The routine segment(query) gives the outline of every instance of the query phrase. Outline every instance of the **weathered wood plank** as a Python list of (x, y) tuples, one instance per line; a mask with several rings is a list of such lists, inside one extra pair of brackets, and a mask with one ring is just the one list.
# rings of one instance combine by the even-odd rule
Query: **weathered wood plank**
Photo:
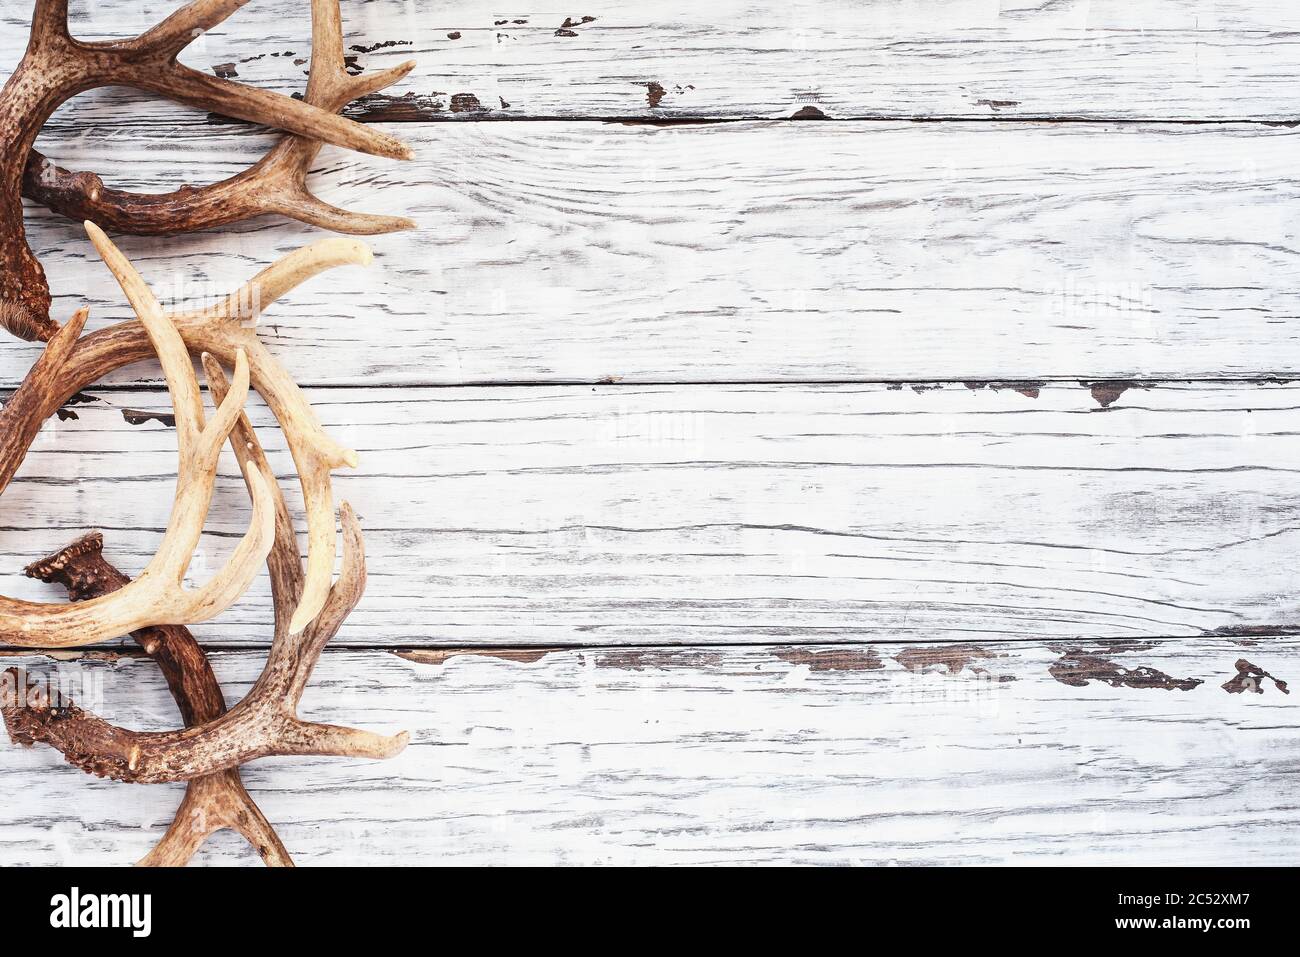
[[(373, 99), (368, 114), (418, 120), (616, 117), (779, 117), (807, 110), (834, 117), (985, 117), (990, 116), (1288, 120), (1296, 118), (1292, 80), (1300, 42), (1300, 15), (1285, 0), (1171, 0), (1152, 7), (1123, 0), (1007, 3), (984, 0), (897, 0), (863, 3), (852, 0), (723, 0), (702, 5), (675, 0), (641, 4), (593, 0), (576, 15), (563, 7), (413, 0), (343, 3), (348, 42), (359, 66), (378, 69), (413, 56), (420, 70), (391, 95)], [(257, 0), (194, 45), (183, 58), (195, 67), (290, 92), (301, 90), (310, 48), (307, 9), (283, 1)], [(178, 5), (179, 0), (100, 0), (74, 6), (76, 25), (88, 37), (127, 36), (142, 31)], [(171, 124), (177, 114), (138, 97), (93, 92), (62, 112), (57, 122), (81, 126), (92, 121), (143, 128)], [(0, 65), (10, 70), (22, 53), (30, 4), (11, 3), (0, 17)]]
[[(340, 475), (336, 488), (361, 514), (371, 566), (369, 593), (338, 639), (348, 644), (699, 644), (761, 639), (814, 641), (1128, 638), (1291, 631), (1297, 627), (1297, 540), (1300, 386), (1186, 385), (1155, 388), (1007, 383), (997, 387), (593, 387), (313, 390), (309, 394), (329, 432), (361, 452), (361, 468)], [(175, 466), (173, 432), (155, 422), (125, 425), (123, 409), (166, 410), (163, 394), (110, 392), (73, 410), (79, 419), (52, 424), (0, 502), (0, 592), (48, 600), (53, 590), (18, 577), (21, 567), (90, 527), (101, 527), (124, 570), (138, 573), (156, 548), (170, 505)], [(246, 494), (228, 461), (195, 575), (215, 569), (247, 522)], [(236, 607), (198, 630), (207, 641), (265, 643), (270, 615), (264, 577)], [(277, 429), (261, 430), (288, 489), (292, 470)]]
[[(280, 759), (257, 762), (244, 772), (250, 788), (301, 864), (852, 863), (1295, 864), (1300, 821), (1293, 797), (1300, 741), (1300, 709), (1271, 679), (1239, 678), (1238, 662), (1287, 680), (1300, 663), (1296, 640), (1269, 641), (1248, 647), (1223, 639), (1124, 645), (1042, 645), (792, 647), (531, 651), (508, 660), (484, 655), (434, 655), (428, 663), (379, 652), (327, 652), (304, 705), (311, 717), (388, 730), (411, 729), (411, 748), (389, 763)], [(177, 786), (131, 787), (87, 778), (49, 751), (0, 746), (0, 783), (9, 797), (0, 813), (0, 864), (125, 864), (141, 856), (160, 834), (180, 798)], [(99, 695), (104, 710), (128, 726), (162, 728), (177, 720), (153, 667), (145, 661), (57, 662), (64, 689)], [(232, 696), (243, 693), (260, 668), (260, 658), (249, 652), (215, 654), (216, 669)], [(253, 863), (252, 852), (228, 835), (199, 856), (207, 864)], [(20, 657), (35, 675), (52, 673), (49, 661)]]
[[(1257, 127), (1128, 127), (1002, 124), (741, 124), (664, 128), (534, 123), (410, 126), (422, 156), (406, 166), (327, 152), (318, 180), (327, 198), (379, 212), (413, 212), (422, 230), (376, 239), (378, 266), (318, 279), (267, 313), (267, 338), (300, 382), (366, 385), (538, 381), (883, 380), (1076, 377), (1119, 378), (1289, 375), (1300, 366), (1295, 221), (1297, 131)], [(278, 255), (322, 234), (304, 227), (261, 221), (239, 230), (167, 240), (129, 239), (124, 246), (169, 299), (222, 294)], [(79, 167), (107, 159), (114, 182), (145, 186), (231, 173), (256, 152), (259, 136), (244, 135), (218, 152), (205, 140), (170, 139), (142, 151), (139, 139), (87, 135), (55, 153)], [(51, 276), (60, 316), (88, 300), (98, 323), (125, 314), (122, 298), (74, 225), (33, 213), (33, 241)], [(0, 359), (0, 382), (17, 382), (37, 353), (34, 347), (7, 344)]]

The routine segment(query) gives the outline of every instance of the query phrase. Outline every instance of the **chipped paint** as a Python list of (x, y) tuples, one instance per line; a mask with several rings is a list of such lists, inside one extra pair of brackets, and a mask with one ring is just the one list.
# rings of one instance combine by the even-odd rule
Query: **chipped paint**
[(1040, 390), (1046, 385), (1045, 381), (1035, 380), (1019, 380), (1017, 381), (967, 381), (963, 383), (967, 389), (974, 391), (985, 389), (989, 389), (995, 392), (1006, 390), (1014, 391), (1030, 399), (1039, 399)]
[(701, 668), (714, 667), (722, 663), (723, 655), (719, 652), (685, 649), (654, 648), (601, 651), (594, 654), (595, 667), (634, 671), (663, 670), (674, 668)]
[(410, 91), (400, 95), (380, 93), (370, 94), (353, 102), (344, 112), (350, 118), (368, 122), (424, 122), (447, 111), (444, 92), (438, 91), (422, 94)]
[(449, 109), (453, 113), (487, 112), (490, 108), (483, 106), (475, 94), (468, 93), (456, 93), (451, 96)]
[[(574, 28), (594, 22), (596, 18), (592, 16), (583, 16), (576, 20), (567, 16), (559, 28), (557, 28), (554, 35), (562, 37), (577, 37), (579, 34)], [(499, 20), (498, 25), (504, 22)], [(518, 23), (527, 21), (514, 21)]]
[(1133, 380), (1103, 380), (1093, 382), (1084, 381), (1079, 384), (1089, 388), (1093, 399), (1097, 402), (1101, 409), (1108, 409), (1127, 391), (1133, 389), (1149, 390), (1153, 383)]
[(866, 671), (884, 669), (884, 663), (876, 651), (870, 648), (833, 648), (813, 649), (797, 646), (776, 649), (772, 654), (780, 660), (793, 665), (806, 665), (814, 672)]
[(1192, 678), (1174, 678), (1156, 669), (1144, 666), (1128, 669), (1110, 660), (1074, 649), (1063, 654), (1062, 658), (1048, 667), (1049, 674), (1057, 681), (1073, 687), (1085, 687), (1093, 680), (1116, 688), (1153, 689), (1190, 691), (1203, 683), (1202, 679)]
[(1261, 695), (1264, 691), (1264, 683), (1265, 679), (1272, 681), (1276, 689), (1284, 694), (1289, 694), (1287, 682), (1281, 680), (1244, 658), (1236, 661), (1235, 666), (1237, 674), (1220, 686), (1227, 692), (1233, 694), (1240, 694), (1248, 691)]
[(1253, 645), (1258, 643), (1253, 639), (1266, 638), (1272, 638), (1293, 635), (1300, 631), (1300, 626), (1280, 624), (1278, 625), (1240, 625), (1220, 626), (1203, 633), (1208, 636), (1223, 637), (1233, 639), (1238, 639), (1237, 643)]
[(1045, 646), (1052, 652), (1062, 655), (1072, 654), (1111, 655), (1152, 650), (1157, 647), (1156, 641), (1139, 639), (1113, 639), (1102, 638), (1096, 639), (1077, 640), (1069, 642), (1050, 642)]
[(140, 425), (155, 421), (169, 427), (175, 427), (175, 415), (171, 413), (158, 413), (125, 408), (121, 410), (122, 418), (130, 425)]
[(364, 54), (375, 52), (379, 50), (400, 46), (411, 46), (414, 42), (410, 40), (390, 40), (373, 43), (369, 45), (353, 45), (348, 48), (355, 53)]
[(480, 657), (489, 657), (522, 664), (531, 664), (541, 660), (558, 649), (538, 648), (505, 649), (495, 648), (452, 648), (450, 649), (398, 649), (391, 652), (399, 658), (421, 664), (440, 666), (455, 657), (463, 656)]
[[(954, 644), (931, 647), (910, 647), (893, 657), (905, 670), (915, 674), (936, 672), (955, 676), (968, 668), (972, 674), (986, 676), (992, 675), (987, 669), (976, 662), (1006, 657), (1005, 655), (990, 651), (979, 646), (967, 644)], [(996, 675), (998, 681), (1014, 681), (1014, 675)]]
[(811, 105), (806, 105), (791, 115), (790, 119), (795, 120), (822, 120), (829, 118), (822, 110), (815, 106)]

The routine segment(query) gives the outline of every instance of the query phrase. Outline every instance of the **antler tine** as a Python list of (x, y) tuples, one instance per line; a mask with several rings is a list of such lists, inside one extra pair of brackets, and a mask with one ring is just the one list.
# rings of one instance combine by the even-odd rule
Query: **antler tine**
[(134, 47), (153, 50), (174, 56), (204, 33), (218, 25), (250, 1), (248, 0), (193, 0), (129, 43)]
[(354, 121), (284, 95), (209, 75), (172, 61), (168, 64), (148, 63), (148, 70), (133, 70), (125, 73), (130, 85), (196, 108), (290, 132), (356, 151), (391, 159), (408, 160), (415, 156), (411, 148), (398, 139)]
[[(191, 780), (171, 826), (152, 851), (139, 862), (142, 866), (181, 866), (187, 863), (209, 835), (226, 827), (238, 831), (254, 847), (268, 866), (293, 866), (293, 862), (276, 833), (244, 787), (238, 768), (231, 769)], [(161, 625), (134, 632), (132, 637), (158, 665), (187, 727), (217, 719), (227, 711), (224, 697), (206, 655), (190, 631), (181, 625)], [(25, 570), (27, 576), (64, 585), (71, 601), (87, 600), (111, 593), (126, 585), (130, 580), (104, 558), (102, 535), (92, 532)]]
[[(23, 192), (27, 197), (69, 218), (93, 220), (118, 231), (147, 235), (176, 232), (178, 222), (185, 229), (207, 228), (237, 222), (261, 214), (274, 213), (342, 233), (372, 235), (414, 228), (414, 221), (404, 217), (366, 214), (341, 209), (311, 194), (305, 179), (321, 145), (314, 139), (287, 135), (262, 160), (232, 178), (196, 189), (187, 186), (168, 193), (142, 194), (106, 188), (99, 176), (89, 172), (75, 173), (59, 168), (33, 149), (24, 170)], [(406, 76), (415, 65), (413, 60), (377, 73), (352, 76), (346, 70), (341, 18), (337, 0), (312, 0), (312, 54), (305, 101), (334, 113), (353, 100), (385, 88)]]
[(120, 286), (144, 327), (159, 359), (175, 411), (178, 442), (183, 460), (203, 432), (204, 415), (199, 386), (182, 339), (165, 315), (162, 307), (147, 284), (126, 257), (98, 226), (87, 220), (84, 226), (94, 247)]
[(294, 867), (294, 862), (270, 823), (244, 787), (237, 767), (189, 780), (185, 795), (169, 828), (152, 851), (138, 862), (139, 867), (178, 867), (186, 865), (210, 835), (223, 829), (236, 830), (256, 851), (268, 867)]
[[(20, 198), (24, 189), (59, 212), (130, 231), (176, 234), (272, 211), (360, 234), (411, 228), (410, 220), (347, 213), (319, 201), (307, 191), (304, 177), (320, 141), (389, 158), (410, 159), (411, 149), (395, 138), (334, 112), (359, 92), (405, 74), (407, 66), (345, 86), (345, 99), (327, 108), (205, 74), (177, 62), (176, 54), (197, 35), (236, 11), (247, 0), (195, 0), (146, 33), (127, 41), (84, 43), (67, 34), (67, 0), (38, 0), (28, 50), (0, 93), (0, 325), (24, 340), (47, 340), (58, 328), (49, 318), (50, 297), (46, 275), (27, 244)], [(128, 198), (129, 194), (106, 190), (97, 176), (60, 171), (32, 149), (38, 132), (59, 105), (76, 93), (101, 85), (121, 85), (154, 92), (179, 103), (297, 133), (256, 167), (196, 195)], [(313, 0), (323, 14), (326, 6), (338, 0)], [(327, 23), (321, 34), (332, 36)]]
[(373, 262), (373, 254), (367, 245), (359, 240), (332, 238), (315, 242), (286, 255), (261, 271), (252, 279), (214, 306), (177, 315), (173, 318), (182, 329), (190, 325), (232, 321), (242, 324), (255, 324), (266, 307), (311, 278), (329, 269), (345, 265), (370, 266)]
[(30, 39), (31, 44), (40, 44), (50, 39), (69, 39), (68, 26), (68, 0), (36, 0), (31, 24)]
[[(46, 702), (16, 702), (2, 711), (12, 740), (23, 745), (45, 743), (63, 753), (68, 762), (91, 773), (133, 783), (157, 783), (190, 779), (229, 769), (260, 757), (276, 755), (325, 755), (384, 758), (396, 755), (408, 744), (408, 733), (386, 736), (356, 729), (304, 721), (296, 715), (297, 705), (321, 652), (360, 599), (365, 583), (365, 561), (359, 523), (346, 503), (341, 508), (345, 542), (343, 570), (321, 614), (299, 635), (289, 627), (297, 551), (287, 513), (280, 505), (275, 509), (281, 517), (270, 562), (275, 606), (275, 634), (263, 673), (239, 705), (220, 718), (176, 732), (136, 732), (117, 727), (65, 701), (55, 710)], [(241, 415), (231, 443), (247, 476), (270, 470), (264, 453), (246, 417)], [(220, 399), (228, 387), (217, 361), (208, 355), (204, 364), (213, 393)]]

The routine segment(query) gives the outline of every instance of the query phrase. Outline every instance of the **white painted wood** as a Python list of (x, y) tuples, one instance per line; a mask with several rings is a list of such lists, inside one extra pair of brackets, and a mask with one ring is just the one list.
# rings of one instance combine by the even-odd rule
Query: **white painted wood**
[[(246, 775), (300, 863), (879, 863), (1294, 864), (1298, 819), (1289, 790), (1300, 723), (1276, 680), (1230, 684), (1241, 659), (1288, 681), (1300, 654), (1296, 631), (1297, 386), (1265, 383), (1298, 368), (1294, 130), (1257, 123), (1024, 123), (1016, 119), (1293, 121), (1300, 11), (1280, 0), (1000, 0), (591, 3), (579, 11), (413, 0), (344, 0), (350, 43), (366, 68), (417, 57), (417, 74), (358, 113), (413, 141), (421, 158), (403, 166), (326, 150), (314, 181), (326, 198), (379, 212), (414, 212), (420, 232), (376, 239), (377, 267), (316, 280), (266, 317), (268, 342), (315, 401), (329, 430), (362, 451), (362, 468), (337, 483), (367, 525), (370, 591), (323, 662), (305, 708), (315, 718), (415, 733), (414, 745), (394, 763), (265, 760)], [(137, 573), (160, 539), (175, 473), (170, 429), (122, 422), (122, 409), (164, 410), (154, 367), (139, 366), (50, 426), (0, 505), (0, 591), (50, 599), (54, 591), (17, 577), (21, 566), (90, 527), (105, 528), (113, 558)], [(0, 863), (123, 864), (143, 855), (170, 817), (179, 788), (128, 788), (85, 778), (51, 754), (0, 745)], [(124, 91), (93, 91), (59, 112), (39, 145), (63, 165), (101, 171), (112, 185), (157, 189), (233, 174), (272, 139)], [(216, 234), (123, 243), (169, 301), (220, 294), (319, 232), (266, 220)], [(187, 62), (288, 92), (302, 87), (306, 6), (256, 0), (187, 54)], [(134, 727), (171, 727), (175, 712), (148, 663), (114, 655), (58, 661), (83, 701)], [(32, 239), (53, 280), (59, 317), (90, 301), (96, 326), (125, 315), (120, 296), (73, 226), (32, 210)], [(176, 0), (100, 0), (73, 5), (89, 36), (134, 34), (176, 6)], [(265, 582), (199, 635), (210, 644), (264, 646), (270, 619)], [(245, 525), (244, 493), (227, 462), (196, 577), (207, 574)], [(259, 672), (263, 648), (218, 651), (216, 667), (233, 700)], [(0, 10), (0, 77), (20, 56), (28, 3)], [(0, 385), (16, 384), (38, 350), (8, 343), (0, 356)], [(249, 851), (229, 836), (203, 853), (204, 864), (249, 863)], [(1077, 380), (1208, 378), (1248, 381), (1087, 387)], [(738, 119), (742, 122), (671, 128), (592, 120)], [(286, 483), (291, 470), (278, 431), (261, 430)], [(543, 388), (410, 388), (501, 382), (551, 383)], [(758, 122), (816, 109), (831, 123)], [(917, 382), (903, 387), (794, 384), (830, 380)]]
[[(395, 91), (425, 118), (645, 117), (779, 117), (812, 106), (833, 117), (983, 117), (987, 116), (1290, 120), (1296, 117), (1292, 79), (1300, 43), (1300, 16), (1286, 0), (1169, 0), (1145, 4), (1116, 0), (872, 0), (715, 0), (706, 4), (667, 0), (639, 4), (594, 0), (575, 10), (559, 5), (413, 0), (344, 1), (348, 44), (372, 52), (355, 52), (360, 66), (379, 69), (413, 56), (420, 62), (417, 74)], [(185, 63), (290, 92), (301, 89), (310, 47), (307, 7), (282, 0), (256, 0), (185, 52)], [(121, 37), (141, 32), (179, 5), (179, 0), (98, 0), (73, 4), (76, 27), (85, 37)], [(79, 99), (58, 120), (79, 126), (89, 121), (147, 127), (173, 123), (173, 113), (137, 97), (96, 93)], [(8, 71), (22, 53), (30, 3), (12, 2), (0, 16), (0, 64)], [(652, 83), (663, 89), (662, 97), (648, 95)], [(465, 109), (468, 101), (491, 111)]]
[[(903, 666), (894, 657), (917, 648), (886, 645), (839, 650), (774, 647), (532, 653), (530, 663), (462, 654), (441, 665), (412, 662), (382, 651), (327, 653), (308, 694), (304, 711), (325, 720), (412, 731), (413, 745), (390, 763), (269, 758), (246, 769), (249, 787), (301, 864), (991, 863), (1104, 865), (1207, 864), (1295, 865), (1300, 823), (1291, 788), (1300, 736), (1300, 709), (1265, 678), (1262, 692), (1225, 693), (1240, 658), (1285, 680), (1295, 675), (1300, 649), (1293, 639), (1245, 647), (1220, 639), (1120, 648), (1051, 649), (1034, 644), (994, 645), (955, 656), (955, 675), (943, 664)], [(180, 798), (176, 786), (136, 787), (90, 779), (46, 749), (28, 751), (0, 745), (0, 864), (125, 864), (142, 855), (158, 837)], [(145, 661), (58, 663), (67, 688), (99, 690), (107, 712), (129, 726), (163, 728), (177, 720), (152, 666)], [(262, 664), (252, 653), (216, 654), (216, 669), (232, 696), (243, 692)], [(1120, 676), (1117, 688), (1094, 680), (1075, 687), (1052, 676), (1082, 655)], [(256, 863), (239, 839), (227, 834), (199, 858), (206, 864)], [(1202, 683), (1187, 691), (1140, 687), (1142, 668)], [(34, 674), (49, 674), (49, 664), (27, 658)]]
[[(267, 313), (267, 339), (300, 382), (364, 385), (536, 381), (876, 380), (1290, 375), (1299, 366), (1295, 131), (1260, 127), (761, 123), (665, 128), (568, 123), (405, 125), (421, 156), (405, 166), (329, 151), (317, 181), (327, 198), (380, 212), (412, 212), (422, 229), (375, 239), (378, 265), (316, 280)], [(123, 245), (170, 299), (222, 295), (277, 256), (323, 234), (305, 227), (261, 221), (241, 229), (170, 239), (129, 239)], [(257, 153), (262, 137), (171, 139), (143, 150), (139, 137), (88, 135), (53, 152), (74, 166), (110, 168), (115, 184), (158, 187), (181, 178), (200, 181), (232, 173)], [(34, 212), (31, 232), (64, 315), (90, 301), (96, 325), (127, 314), (120, 295), (75, 226)], [(9, 344), (0, 358), (0, 381), (16, 382), (37, 355), (35, 347)]]
[[(844, 387), (595, 387), (309, 390), (327, 431), (361, 451), (360, 469), (338, 476), (337, 493), (355, 504), (364, 526), (371, 571), (367, 596), (338, 639), (347, 644), (697, 644), (759, 639), (810, 641), (1192, 636), (1225, 628), (1295, 629), (1300, 387), (1201, 383), (1124, 391), (1105, 412), (1088, 387), (1049, 384), (1034, 399), (1011, 389)], [(174, 434), (155, 423), (127, 426), (121, 408), (167, 409), (164, 394), (110, 392), (43, 436), (0, 502), (0, 591), (49, 601), (54, 589), (18, 577), (21, 567), (91, 527), (101, 527), (124, 570), (137, 574), (155, 550), (168, 514), (175, 469)], [(208, 528), (215, 533), (195, 569), (195, 581), (214, 570), (247, 525), (246, 494), (228, 460)], [(264, 576), (234, 608), (197, 631), (206, 641), (263, 643), (268, 639), (269, 603)], [(288, 490), (293, 474), (277, 429), (260, 429)]]

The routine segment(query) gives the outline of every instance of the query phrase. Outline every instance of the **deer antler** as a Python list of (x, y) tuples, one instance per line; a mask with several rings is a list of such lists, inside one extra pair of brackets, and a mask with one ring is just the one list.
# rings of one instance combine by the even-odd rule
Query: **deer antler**
[[(301, 390), (258, 339), (253, 324), (263, 308), (322, 270), (345, 264), (367, 264), (372, 260), (368, 248), (358, 240), (329, 238), (287, 255), (213, 308), (171, 315), (169, 322), (192, 352), (207, 352), (236, 367), (238, 383), (239, 353), (244, 354), (250, 380), (279, 420), (301, 479), (308, 524), (308, 565), (299, 608), (291, 628), (300, 632), (320, 611), (327, 598), (334, 565), (336, 538), (330, 470), (357, 464), (356, 454), (326, 436)], [(120, 323), (76, 339), (81, 327), (63, 333), (50, 343), (24, 382), (0, 412), (0, 493), (8, 485), (44, 421), (74, 395), (110, 372), (150, 356), (150, 335), (140, 321)], [(88, 226), (96, 248), (143, 284), (125, 258), (100, 230)], [(155, 619), (162, 622), (185, 623), (179, 619)]]
[[(293, 134), (381, 156), (404, 159), (412, 155), (402, 142), (310, 103), (214, 77), (180, 64), (176, 56), (196, 37), (224, 20), (248, 0), (194, 0), (139, 37), (124, 41), (88, 43), (71, 38), (67, 25), (67, 0), (36, 0), (30, 40), (25, 56), (0, 93), (0, 325), (24, 340), (50, 339), (59, 328), (49, 316), (50, 295), (44, 272), (27, 244), (20, 199), (30, 151), (42, 126), (58, 106), (75, 94), (102, 85), (122, 85), (153, 92), (183, 104), (274, 127)], [(248, 193), (243, 202), (263, 212), (274, 210), (332, 225), (349, 221), (339, 210), (327, 215), (303, 189), (293, 190), (292, 166), (309, 162), (309, 158), (294, 160), (287, 149), (284, 160), (269, 165), (290, 167), (285, 173), (260, 174), (252, 180), (205, 195), (205, 201), (220, 203), (235, 194)], [(156, 231), (177, 232), (223, 221), (219, 216), (200, 212), (201, 202), (183, 219), (170, 218), (177, 210), (159, 209), (168, 219), (155, 219)], [(97, 193), (96, 180), (81, 175), (79, 182), (84, 202), (93, 207)], [(350, 88), (360, 90), (375, 82), (385, 85), (404, 73), (400, 67)], [(342, 85), (322, 72), (322, 101), (326, 100), (325, 89)], [(402, 221), (368, 222), (371, 228), (400, 228)], [(54, 175), (51, 184), (68, 186), (67, 179)], [(283, 193), (269, 187), (272, 183), (286, 185)]]
[[(415, 228), (408, 218), (362, 214), (340, 209), (313, 196), (305, 183), (307, 174), (322, 145), (316, 140), (294, 135), (284, 137), (265, 157), (248, 169), (221, 182), (198, 188), (186, 187), (164, 194), (141, 194), (106, 188), (97, 174), (62, 170), (34, 149), (29, 154), (23, 180), (24, 195), (58, 213), (77, 220), (91, 219), (109, 229), (140, 235), (168, 234), (229, 224), (267, 213), (275, 213), (339, 232), (368, 235)], [(371, 75), (353, 76), (347, 73), (338, 0), (312, 0), (312, 52), (305, 102), (334, 113), (355, 99), (392, 85), (411, 71), (414, 61)]]
[[(258, 852), (267, 866), (294, 866), (291, 858), (269, 822), (245, 789), (237, 767), (191, 780), (170, 828), (153, 850), (139, 864), (147, 866), (184, 866), (210, 834), (227, 827), (240, 833)], [(206, 655), (189, 630), (182, 626), (161, 625), (132, 633), (138, 644), (159, 666), (187, 727), (214, 721), (227, 711), (224, 697)], [(103, 536), (92, 532), (25, 570), (28, 576), (47, 582), (64, 584), (72, 601), (92, 599), (124, 587), (130, 580), (103, 557)]]
[[(188, 43), (242, 6), (248, 0), (193, 0), (142, 36), (126, 41), (84, 43), (70, 37), (66, 0), (36, 0), (28, 51), (0, 93), (0, 325), (24, 338), (49, 342), (42, 356), (0, 414), (0, 493), (7, 487), (43, 422), (71, 396), (108, 372), (158, 352), (174, 407), (180, 457), (176, 501), (160, 550), (134, 582), (103, 561), (99, 536), (89, 536), (27, 571), (34, 576), (64, 581), (76, 604), (42, 605), (0, 597), (0, 640), (25, 646), (66, 647), (87, 644), (130, 631), (162, 668), (188, 727), (174, 732), (142, 733), (117, 728), (71, 704), (28, 697), (3, 704), (4, 719), (15, 742), (48, 742), (87, 771), (127, 781), (191, 781), (174, 824), (143, 864), (184, 864), (212, 831), (231, 826), (247, 837), (269, 864), (292, 864), (271, 827), (241, 785), (238, 765), (265, 755), (320, 754), (385, 757), (398, 753), (409, 739), (302, 721), (296, 709), (321, 651), (360, 599), (365, 585), (365, 563), (359, 525), (346, 502), (340, 507), (344, 541), (342, 575), (331, 585), (336, 539), (330, 472), (356, 462), (356, 454), (326, 437), (302, 392), (259, 341), (253, 327), (262, 307), (326, 267), (371, 261), (369, 250), (358, 241), (326, 240), (287, 256), (214, 308), (166, 316), (145, 282), (91, 219), (125, 231), (153, 234), (183, 232), (274, 212), (345, 232), (374, 233), (412, 227), (408, 219), (351, 213), (313, 197), (305, 180), (321, 141), (397, 159), (411, 156), (401, 142), (336, 115), (343, 104), (404, 77), (413, 63), (362, 78), (345, 71), (338, 0), (312, 0), (314, 53), (305, 103), (227, 82), (180, 65), (175, 58)], [(101, 85), (124, 85), (162, 94), (174, 101), (279, 128), (289, 134), (261, 161), (232, 179), (200, 188), (147, 196), (106, 189), (96, 174), (60, 170), (31, 148), (41, 127), (60, 104), (76, 93)], [(86, 220), (87, 232), (140, 318), (84, 336), (85, 309), (60, 328), (49, 316), (50, 295), (43, 271), (26, 243), (20, 194), (22, 189), (54, 210)], [(264, 672), (244, 700), (229, 712), (205, 656), (183, 624), (209, 618), (241, 594), (264, 558), (270, 571), (275, 609), (275, 631)], [(250, 528), (222, 571), (202, 588), (188, 592), (182, 582), (209, 508), (219, 449), (229, 434), (253, 503)], [(283, 429), (302, 484), (309, 529), (305, 571), (283, 497), (242, 409), (250, 384), (260, 392)], [(188, 352), (200, 352), (218, 407), (208, 424)], [(219, 361), (234, 366), (234, 384), (227, 382)]]
[[(346, 502), (340, 506), (344, 539), (343, 569), (320, 615), (299, 635), (289, 626), (303, 577), (290, 519), (277, 485), (273, 487), (276, 540), (268, 558), (275, 611), (275, 631), (264, 671), (247, 695), (234, 709), (215, 719), (179, 731), (139, 732), (120, 728), (65, 701), (56, 708), (43, 701), (23, 701), (22, 694), (2, 710), (12, 740), (27, 746), (43, 742), (63, 753), (68, 762), (90, 773), (132, 783), (162, 783), (210, 775), (261, 757), (275, 755), (328, 755), (385, 758), (401, 752), (409, 739), (405, 732), (389, 737), (349, 728), (305, 722), (296, 716), (299, 701), (321, 652), (359, 601), (365, 586), (365, 559), (359, 524)], [(265, 455), (245, 416), (240, 415), (232, 444), (246, 477), (269, 471)], [(230, 397), (225, 376), (211, 355), (203, 359), (209, 382), (216, 395)]]
[[(147, 286), (122, 255), (92, 223), (85, 224), (92, 240), (128, 297), (162, 365), (175, 412), (179, 454), (177, 492), (168, 526), (158, 552), (135, 582), (118, 591), (81, 604), (41, 604), (0, 597), (0, 640), (27, 647), (68, 647), (90, 644), (161, 622), (185, 624), (205, 620), (225, 609), (245, 591), (272, 545), (274, 520), (272, 500), (262, 473), (246, 475), (254, 501), (251, 526), (221, 571), (200, 589), (188, 590), (182, 581), (200, 537), (211, 498), (219, 451), (239, 418), (249, 383), (249, 363), (242, 349), (236, 351), (235, 387), (226, 394), (211, 423), (205, 425), (202, 399), (184, 342)], [(37, 400), (20, 395), (57, 379), (70, 360), (88, 313), (82, 309), (53, 338), (19, 391), (19, 413)]]

